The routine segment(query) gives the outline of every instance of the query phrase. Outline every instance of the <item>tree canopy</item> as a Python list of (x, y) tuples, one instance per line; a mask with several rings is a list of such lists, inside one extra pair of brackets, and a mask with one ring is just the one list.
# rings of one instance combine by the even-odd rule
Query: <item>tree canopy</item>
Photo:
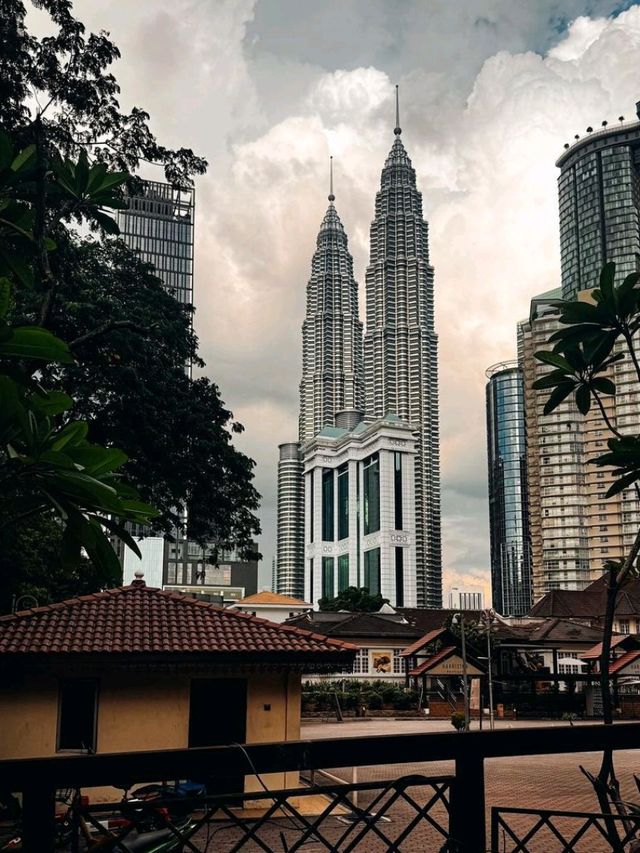
[[(69, 0), (40, 0), (32, 4), (48, 14), (55, 34), (40, 39), (29, 32), (26, 5), (18, 0), (0, 0), (0, 170), (5, 179), (0, 196), (0, 324), (5, 316), (5, 360), (0, 328), (0, 367), (5, 378), (0, 466), (13, 469), (18, 457), (32, 478), (20, 480), (21, 495), (12, 494), (4, 478), (0, 502), (10, 507), (2, 534), (4, 555), (12, 555), (13, 575), (1, 578), (0, 598), (45, 585), (47, 575), (51, 581), (47, 595), (56, 598), (69, 583), (81, 591), (118, 581), (112, 550), (105, 550), (104, 527), (136, 547), (118, 521), (135, 520), (169, 533), (189, 517), (189, 537), (247, 551), (260, 528), (255, 513), (260, 499), (252, 483), (254, 463), (232, 445), (233, 434), (242, 430), (222, 401), (218, 387), (207, 377), (192, 379), (183, 368), (187, 360), (203, 368), (192, 327), (191, 308), (180, 304), (146, 264), (117, 239), (118, 227), (108, 210), (126, 206), (125, 186), (134, 192), (141, 184), (133, 172), (143, 164), (156, 164), (174, 186), (187, 187), (206, 169), (206, 161), (188, 148), (168, 149), (155, 140), (146, 111), (137, 107), (126, 113), (119, 108), (119, 86), (109, 67), (120, 54), (106, 33), (91, 34), (73, 17)], [(33, 490), (56, 463), (56, 483), (81, 482), (85, 492), (73, 494), (79, 516), (63, 504), (73, 498), (67, 484), (63, 502), (46, 485)], [(46, 508), (22, 507), (29, 491), (44, 497)], [(81, 542), (93, 566), (74, 546)]]
[(320, 611), (325, 611), (376, 612), (385, 604), (389, 603), (389, 599), (384, 599), (380, 593), (371, 594), (368, 588), (349, 587), (338, 593), (336, 597), (331, 598), (323, 597), (318, 601)]

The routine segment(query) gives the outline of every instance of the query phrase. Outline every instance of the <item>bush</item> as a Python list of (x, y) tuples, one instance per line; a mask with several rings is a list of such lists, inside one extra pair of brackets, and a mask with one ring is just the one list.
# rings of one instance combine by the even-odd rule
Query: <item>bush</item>
[(365, 700), (369, 710), (381, 710), (383, 705), (383, 697), (378, 693), (372, 691), (364, 695)]
[(457, 711), (451, 714), (451, 723), (454, 728), (458, 731), (464, 730), (465, 726), (465, 716), (464, 712)]
[(413, 708), (417, 708), (418, 700), (418, 694), (412, 690), (407, 691), (398, 691), (398, 695), (394, 703), (394, 707), (398, 710), (409, 710)]

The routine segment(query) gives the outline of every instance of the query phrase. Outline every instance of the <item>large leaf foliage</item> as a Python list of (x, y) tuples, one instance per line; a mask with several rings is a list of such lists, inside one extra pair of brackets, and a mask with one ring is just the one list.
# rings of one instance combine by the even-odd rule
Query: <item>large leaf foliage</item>
[[(604, 396), (617, 394), (612, 369), (615, 362), (625, 359), (631, 360), (640, 380), (640, 367), (636, 351), (636, 339), (640, 326), (640, 273), (629, 274), (619, 285), (615, 283), (616, 264), (612, 261), (603, 267), (598, 288), (591, 292), (591, 301), (557, 301), (562, 327), (549, 338), (553, 350), (536, 352), (536, 359), (554, 368), (532, 384), (535, 389), (549, 390), (550, 394), (544, 408), (544, 414), (552, 413), (566, 398), (573, 398), (580, 413), (586, 416), (594, 405), (598, 406), (604, 418), (606, 410), (603, 403)], [(612, 496), (637, 483), (640, 479), (640, 436), (623, 436), (614, 424), (610, 423), (610, 429), (617, 434), (608, 441), (609, 452), (591, 460), (595, 465), (613, 468), (614, 480), (606, 496)]]

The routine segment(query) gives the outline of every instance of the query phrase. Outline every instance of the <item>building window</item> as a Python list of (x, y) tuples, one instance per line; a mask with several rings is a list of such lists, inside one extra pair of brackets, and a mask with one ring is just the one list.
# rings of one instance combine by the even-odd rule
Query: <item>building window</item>
[(629, 620), (619, 620), (619, 632), (622, 634), (630, 634), (630, 627)]
[(334, 541), (334, 474), (333, 469), (324, 469), (322, 475), (322, 541)]
[(404, 549), (401, 547), (395, 547), (395, 575), (396, 597), (395, 606), (400, 607), (404, 607)]
[(334, 570), (334, 557), (322, 557), (322, 597), (331, 598), (335, 597)]
[(337, 476), (338, 502), (338, 539), (341, 540), (349, 537), (349, 478), (347, 464), (338, 469)]
[(380, 530), (380, 505), (379, 482), (379, 459), (378, 454), (374, 454), (366, 459), (363, 464), (364, 519), (364, 535)]
[(380, 593), (380, 548), (375, 548), (364, 552), (364, 585), (369, 591), (373, 595)]
[(367, 674), (369, 671), (369, 648), (360, 648), (354, 660), (352, 671), (355, 674)]
[(309, 599), (310, 603), (314, 604), (314, 560), (312, 557), (309, 562)]
[(338, 591), (341, 592), (349, 587), (349, 554), (345, 554), (338, 557)]
[(402, 675), (404, 672), (404, 658), (400, 656), (402, 651), (403, 650), (397, 648), (393, 650), (393, 673)]
[(64, 751), (69, 750), (76, 751), (96, 752), (96, 734), (98, 683), (96, 679), (84, 678), (62, 679), (59, 684), (58, 728), (57, 737), (57, 751)]
[(402, 490), (402, 454), (399, 452), (394, 452), (394, 503), (395, 525), (396, 530), (403, 530), (403, 513)]

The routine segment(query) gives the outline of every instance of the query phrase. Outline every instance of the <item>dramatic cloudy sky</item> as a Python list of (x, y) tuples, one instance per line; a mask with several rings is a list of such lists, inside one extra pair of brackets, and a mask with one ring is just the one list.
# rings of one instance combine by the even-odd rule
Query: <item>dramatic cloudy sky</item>
[(416, 168), (430, 230), (432, 261), (436, 269), (436, 326), (439, 334), (445, 586), (458, 583), (488, 585), (488, 533), (484, 396), (486, 366), (515, 356), (515, 322), (527, 313), (529, 297), (559, 283), (555, 160), (566, 140), (603, 120), (632, 115), (639, 96), (640, 5), (612, 0), (147, 0), (75, 0), (76, 11), (89, 28), (109, 30), (123, 53), (115, 71), (123, 87), (123, 104), (144, 106), (152, 115), (154, 128), (165, 145), (189, 145), (210, 160), (209, 174), (197, 182), (196, 247), (196, 321), (208, 373), (220, 384), (224, 399), (247, 428), (239, 445), (257, 461), (256, 480), (262, 496), (264, 582), (268, 579), (275, 536), (275, 488), (277, 444), (295, 438), (305, 288), (317, 230), (326, 206), (328, 156), (335, 157), (337, 207), (349, 234), (358, 282), (363, 283), (368, 253), (368, 229), (381, 167), (393, 139), (393, 84), (401, 85), (403, 139)]

